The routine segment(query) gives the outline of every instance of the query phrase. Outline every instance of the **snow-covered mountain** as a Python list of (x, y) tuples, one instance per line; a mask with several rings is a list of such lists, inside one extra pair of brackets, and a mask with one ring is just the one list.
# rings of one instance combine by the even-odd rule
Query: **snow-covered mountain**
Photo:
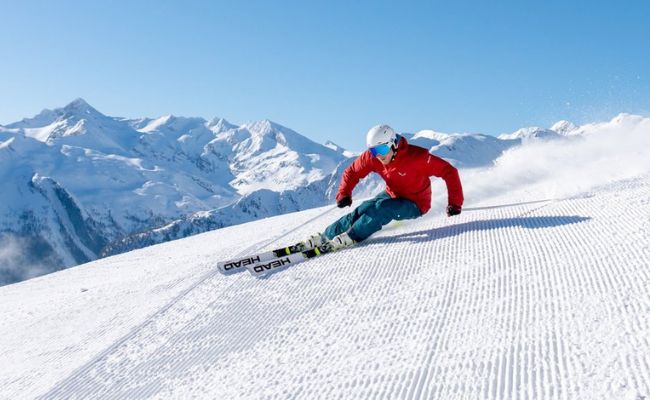
[(645, 399), (650, 397), (650, 269), (650, 119), (625, 116), (616, 121), (589, 126), (581, 140), (543, 140), (508, 149), (490, 166), (462, 170), (467, 202), (461, 215), (451, 218), (444, 217), (444, 185), (435, 179), (432, 212), (418, 219), (390, 225), (360, 245), (307, 262), (259, 280), (245, 272), (225, 277), (217, 272), (215, 262), (294, 242), (322, 228), (349, 210), (319, 208), (249, 222), (111, 257), (38, 278), (0, 288), (0, 353), (7, 368), (0, 369), (0, 398), (139, 398), (256, 399), (304, 398), (441, 399)]
[(579, 127), (572, 123), (572, 122), (564, 120), (563, 120), (556, 122), (551, 128), (552, 131), (556, 132), (561, 135), (568, 136), (573, 134), (577, 131)]
[[(513, 133), (509, 134), (505, 134), (499, 135), (499, 139), (506, 140), (531, 140), (542, 139), (549, 140), (562, 138), (564, 135), (552, 129), (548, 129), (536, 127), (528, 127), (520, 129)], [(560, 128), (564, 133), (566, 129), (570, 129), (570, 126), (558, 125), (557, 128)]]
[(429, 149), (431, 153), (435, 154), (446, 159), (459, 168), (470, 168), (491, 165), (505, 150), (522, 143), (518, 141), (501, 140), (495, 137), (481, 134), (452, 134), (442, 133), (431, 130), (422, 130), (412, 135), (406, 135), (407, 139), (414, 144)]
[[(106, 251), (106, 245), (135, 233), (151, 231), (179, 219), (193, 219), (197, 213), (210, 212), (218, 216), (217, 227), (251, 220), (253, 214), (235, 206), (247, 198), (261, 196), (264, 191), (282, 193), (328, 182), (339, 164), (347, 162), (346, 155), (312, 141), (285, 127), (270, 121), (261, 121), (237, 126), (219, 118), (210, 120), (169, 116), (132, 120), (105, 116), (80, 98), (60, 109), (45, 110), (36, 116), (0, 128), (0, 172), (3, 192), (0, 204), (0, 230), (6, 243), (13, 243), (11, 250), (0, 254), (11, 254), (0, 261), (0, 283), (11, 282), (49, 271), (93, 260)], [(315, 199), (301, 198), (308, 206), (321, 205), (328, 201), (324, 190), (312, 194)], [(295, 212), (295, 207), (267, 203), (268, 212), (277, 213), (283, 208)], [(270, 196), (269, 201), (281, 201)], [(225, 211), (235, 209), (240, 214)]]
[[(220, 117), (209, 120), (168, 115), (157, 118), (128, 119), (106, 116), (80, 98), (62, 108), (43, 111), (36, 116), (0, 128), (0, 175), (3, 179), (0, 206), (0, 284), (16, 281), (92, 260), (96, 258), (256, 219), (331, 204), (343, 170), (353, 159), (354, 153), (329, 142), (321, 146), (290, 129), (270, 121), (258, 121), (237, 126)], [(529, 141), (517, 134), (506, 140), (479, 134), (445, 134), (425, 130), (406, 137), (415, 144), (423, 146), (461, 168), (474, 168), (490, 165), (507, 150)], [(622, 114), (610, 122), (577, 127), (565, 121), (555, 125), (560, 138), (579, 136), (610, 126), (638, 125), (643, 118)], [(377, 178), (364, 181), (354, 193), (357, 198), (371, 195), (383, 186)]]
[(352, 151), (348, 150), (345, 149), (333, 142), (328, 140), (327, 142), (326, 140), (325, 146), (328, 147), (333, 150), (346, 156), (347, 157), (354, 157), (358, 156), (358, 154)]

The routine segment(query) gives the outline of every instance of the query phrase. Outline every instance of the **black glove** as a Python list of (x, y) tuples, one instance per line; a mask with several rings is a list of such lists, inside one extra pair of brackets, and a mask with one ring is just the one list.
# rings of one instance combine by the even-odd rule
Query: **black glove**
[(461, 207), (453, 205), (448, 205), (446, 209), (446, 212), (448, 217), (460, 214), (461, 212)]
[(337, 205), (339, 208), (343, 208), (351, 205), (352, 203), (352, 199), (350, 196), (346, 196), (337, 201)]

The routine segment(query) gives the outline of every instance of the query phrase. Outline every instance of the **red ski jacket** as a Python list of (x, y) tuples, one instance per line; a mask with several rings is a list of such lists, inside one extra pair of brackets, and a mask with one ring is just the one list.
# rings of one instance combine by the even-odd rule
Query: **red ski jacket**
[(429, 211), (431, 204), (431, 187), (430, 176), (440, 177), (445, 181), (448, 193), (448, 204), (461, 207), (464, 200), (461, 182), (456, 168), (446, 161), (429, 153), (427, 149), (409, 144), (403, 136), (399, 141), (397, 155), (389, 164), (385, 166), (367, 150), (363, 153), (344, 171), (336, 198), (338, 201), (347, 196), (351, 196), (354, 188), (362, 178), (366, 177), (371, 172), (376, 172), (386, 181), (386, 192), (393, 198), (405, 198), (416, 203), (423, 214)]

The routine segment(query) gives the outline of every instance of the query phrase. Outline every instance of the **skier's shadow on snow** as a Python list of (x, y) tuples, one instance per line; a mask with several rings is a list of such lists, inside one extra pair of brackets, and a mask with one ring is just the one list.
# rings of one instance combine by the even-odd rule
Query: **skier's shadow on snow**
[(520, 227), (531, 229), (541, 229), (585, 222), (591, 219), (590, 217), (576, 216), (535, 216), (533, 217), (520, 217), (472, 221), (463, 223), (445, 226), (433, 229), (375, 238), (371, 241), (374, 243), (385, 243), (399, 241), (422, 242), (456, 236), (467, 232), (493, 230), (505, 228)]

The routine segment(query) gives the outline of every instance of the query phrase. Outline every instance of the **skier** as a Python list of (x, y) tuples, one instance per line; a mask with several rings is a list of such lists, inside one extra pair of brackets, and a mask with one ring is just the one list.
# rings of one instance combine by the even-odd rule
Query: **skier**
[(397, 134), (389, 125), (376, 125), (369, 130), (366, 137), (367, 149), (344, 171), (336, 198), (337, 207), (342, 208), (352, 205), (352, 192), (356, 185), (371, 172), (379, 174), (387, 184), (385, 190), (373, 198), (362, 203), (355, 209), (326, 228), (323, 234), (313, 235), (304, 242), (307, 247), (325, 246), (332, 250), (338, 250), (364, 240), (393, 220), (400, 220), (417, 218), (428, 212), (431, 206), (431, 187), (430, 176), (440, 177), (446, 182), (448, 197), (447, 216), (460, 215), (464, 199), (461, 182), (456, 168), (446, 161), (431, 154), (424, 148), (409, 144), (405, 138)]
[(294, 245), (231, 260), (219, 262), (217, 266), (222, 273), (229, 274), (241, 270), (244, 266), (254, 275), (258, 276), (278, 270), (328, 252), (351, 246), (366, 239), (391, 221), (416, 218), (428, 212), (431, 206), (431, 189), (430, 176), (440, 177), (446, 182), (448, 194), (448, 205), (446, 211), (448, 216), (460, 214), (464, 198), (461, 184), (457, 169), (448, 162), (429, 153), (426, 149), (409, 144), (405, 138), (395, 133), (393, 129), (386, 125), (378, 125), (369, 130), (366, 138), (368, 150), (360, 156), (344, 171), (336, 198), (337, 206), (341, 208), (352, 205), (352, 191), (361, 179), (366, 177), (371, 171), (377, 173), (386, 181), (386, 189), (372, 199), (363, 202), (355, 209), (326, 228), (323, 234), (318, 233)]

